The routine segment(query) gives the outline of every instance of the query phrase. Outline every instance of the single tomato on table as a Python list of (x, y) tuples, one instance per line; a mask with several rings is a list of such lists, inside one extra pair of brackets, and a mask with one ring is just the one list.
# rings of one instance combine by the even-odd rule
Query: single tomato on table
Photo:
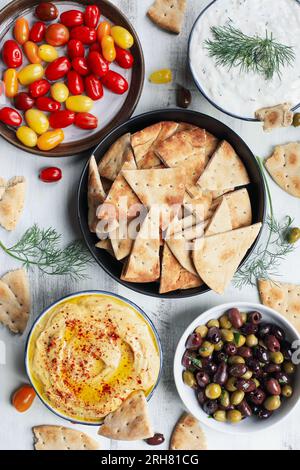
[(60, 102), (54, 100), (54, 99), (47, 97), (43, 96), (38, 98), (37, 99), (35, 103), (35, 104), (37, 108), (38, 109), (42, 111), (51, 112), (58, 111), (61, 107), (61, 106)]
[(62, 179), (62, 172), (60, 168), (56, 167), (48, 167), (43, 169), (42, 169), (39, 174), (39, 178), (44, 182), (49, 183), (56, 182)]
[(48, 26), (47, 31), (46, 29), (45, 39), (47, 43), (53, 46), (62, 46), (66, 44), (68, 42), (70, 35), (68, 28), (64, 25), (60, 23), (56, 23)]
[(7, 125), (14, 127), (19, 127), (22, 122), (22, 117), (19, 112), (14, 109), (10, 107), (4, 107), (0, 109), (0, 121)]
[(11, 69), (7, 69), (4, 73), (3, 79), (5, 91), (5, 95), (9, 98), (13, 98), (18, 92), (18, 74), (16, 70), (17, 69), (9, 68)]
[(85, 76), (89, 74), (90, 72), (90, 71), (87, 60), (85, 57), (75, 57), (72, 61), (72, 68), (80, 74), (80, 75)]
[(102, 84), (96, 75), (90, 74), (92, 75), (88, 75), (85, 79), (85, 88), (87, 96), (90, 97), (93, 101), (98, 100), (102, 98), (103, 96), (103, 88)]
[(72, 39), (77, 39), (81, 41), (84, 45), (89, 45), (96, 41), (96, 30), (88, 27), (86, 26), (77, 26), (73, 28), (72, 29), (70, 35), (71, 40)]
[(69, 28), (72, 28), (77, 26), (81, 26), (84, 22), (84, 17), (83, 12), (82, 12), (78, 10), (70, 10), (63, 12), (60, 16), (60, 20), (62, 24)]
[(59, 13), (57, 8), (53, 3), (49, 2), (40, 2), (37, 6), (35, 10), (35, 16), (39, 19), (46, 22), (55, 20), (58, 16)]
[(46, 132), (41, 135), (40, 136), (37, 141), (37, 145), (40, 150), (44, 151), (48, 151), (53, 149), (59, 145), (64, 139), (64, 133), (62, 129), (57, 129), (55, 130)]
[(41, 64), (30, 64), (26, 66), (18, 73), (18, 79), (22, 86), (27, 86), (36, 81), (42, 78), (44, 74), (44, 69)]
[(116, 61), (119, 66), (125, 69), (129, 69), (133, 67), (134, 61), (133, 54), (132, 56), (131, 52), (125, 49), (120, 48), (119, 46), (115, 46), (116, 52)]
[(90, 113), (84, 112), (80, 112), (76, 114), (74, 124), (78, 127), (86, 130), (93, 129), (97, 128), (98, 124), (98, 118), (92, 114)]
[(51, 81), (55, 81), (65, 76), (71, 68), (71, 64), (68, 58), (63, 56), (58, 58), (52, 62), (48, 65), (45, 71), (45, 75), (47, 79)]
[(96, 51), (91, 51), (88, 55), (87, 60), (88, 66), (91, 71), (91, 72), (101, 78), (102, 77), (108, 73), (109, 69), (109, 65), (108, 61), (104, 59), (100, 53)]
[(36, 146), (38, 137), (36, 133), (29, 127), (25, 126), (22, 126), (17, 129), (16, 134), (18, 140), (26, 146), (32, 148)]
[(67, 52), (68, 56), (71, 60), (75, 58), (76, 57), (84, 57), (85, 52), (83, 44), (80, 40), (74, 39), (72, 39), (68, 42), (67, 47)]
[(46, 26), (44, 22), (39, 21), (39, 22), (34, 23), (30, 31), (29, 38), (29, 40), (35, 42), (33, 43), (38, 43), (43, 41), (46, 31)]
[(33, 98), (35, 98), (46, 95), (50, 89), (50, 83), (45, 79), (42, 79), (38, 80), (29, 85), (28, 91)]
[(33, 402), (36, 395), (36, 394), (32, 386), (26, 384), (21, 387), (17, 390), (14, 393), (12, 397), (12, 403), (16, 410), (20, 412), (24, 412), (28, 410), (31, 406)]
[(126, 79), (121, 75), (118, 73), (114, 71), (110, 70), (101, 80), (104, 86), (114, 93), (119, 94), (124, 94), (128, 89), (128, 83)]
[(35, 101), (28, 93), (24, 92), (19, 92), (14, 98), (14, 104), (17, 109), (25, 111), (32, 108), (35, 103)]
[(22, 45), (28, 41), (29, 37), (29, 24), (26, 18), (25, 17), (21, 17), (16, 20), (13, 31), (13, 33), (15, 40), (21, 45)]
[(31, 41), (28, 41), (23, 45), (23, 49), (26, 56), (29, 62), (33, 64), (40, 63), (41, 63), (41, 59), (38, 54), (39, 49), (36, 43)]
[(3, 61), (7, 67), (12, 68), (17, 68), (21, 66), (23, 61), (22, 52), (19, 46), (16, 41), (12, 40), (7, 40), (4, 44), (2, 50), (2, 57)]
[(86, 7), (84, 14), (84, 21), (85, 25), (91, 28), (96, 28), (97, 25), (100, 18), (100, 11), (97, 5), (90, 5)]

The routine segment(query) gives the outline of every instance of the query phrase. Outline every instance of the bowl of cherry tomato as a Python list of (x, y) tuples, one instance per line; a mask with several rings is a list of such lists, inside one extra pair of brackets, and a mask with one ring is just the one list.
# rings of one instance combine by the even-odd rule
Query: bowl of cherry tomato
[(79, 154), (97, 145), (106, 134), (118, 124), (131, 116), (139, 100), (142, 91), (144, 79), (144, 62), (143, 53), (139, 39), (131, 24), (123, 13), (107, 0), (97, 0), (87, 4), (84, 0), (57, 2), (43, 2), (27, 0), (15, 0), (0, 11), (0, 45), (1, 49), (0, 68), (2, 83), (0, 91), (0, 135), (19, 148), (34, 154), (46, 156), (70, 156)]

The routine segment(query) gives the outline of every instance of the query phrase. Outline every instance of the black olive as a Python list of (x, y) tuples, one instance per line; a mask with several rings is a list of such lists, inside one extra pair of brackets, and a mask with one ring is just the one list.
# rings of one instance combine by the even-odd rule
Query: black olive
[(227, 361), (228, 357), (225, 353), (226, 352), (221, 351), (219, 352), (217, 352), (215, 356), (216, 360), (218, 363), (225, 362)]
[(203, 341), (202, 337), (196, 333), (194, 331), (187, 339), (186, 344), (186, 348), (194, 350), (197, 350), (201, 345)]
[(221, 364), (219, 365), (217, 370), (213, 378), (213, 382), (219, 384), (219, 385), (223, 385), (227, 382), (228, 378), (227, 365), (225, 362), (221, 362)]
[(262, 324), (261, 324), (258, 331), (258, 335), (260, 338), (264, 338), (266, 335), (270, 334), (272, 328), (272, 324), (264, 323)]
[(205, 413), (209, 415), (213, 415), (217, 410), (218, 409), (218, 405), (217, 401), (213, 400), (207, 400), (203, 405), (203, 409)]
[(235, 383), (236, 388), (246, 393), (250, 393), (254, 391), (256, 388), (256, 384), (253, 380), (249, 379), (249, 380), (244, 379), (240, 378), (242, 379), (238, 379)]
[(257, 417), (258, 415), (258, 418), (263, 420), (267, 419), (272, 415), (272, 411), (269, 411), (263, 408), (261, 408), (258, 412)]
[(278, 381), (274, 378), (268, 378), (264, 383), (264, 387), (270, 395), (280, 395), (281, 393), (281, 387)]
[(228, 316), (229, 320), (234, 328), (239, 329), (243, 324), (243, 320), (240, 312), (239, 309), (235, 308), (231, 308), (226, 312)]
[(161, 445), (165, 440), (164, 435), (160, 433), (156, 433), (155, 435), (150, 438), (146, 439), (145, 442), (149, 445), (155, 446), (157, 445)]
[(250, 312), (248, 316), (248, 320), (251, 324), (252, 323), (256, 325), (259, 324), (262, 318), (262, 317), (261, 313), (257, 311), (252, 311), (254, 312)]
[(209, 375), (213, 375), (217, 370), (217, 366), (214, 362), (210, 361), (212, 362), (208, 362), (203, 368)]
[(235, 364), (230, 367), (229, 370), (229, 374), (234, 377), (238, 377), (237, 378), (242, 376), (246, 373), (248, 369), (246, 365), (241, 363), (237, 364)]
[(198, 401), (201, 406), (202, 406), (207, 399), (206, 394), (205, 396), (205, 392), (204, 390), (200, 390), (199, 392), (198, 390), (197, 397)]
[(256, 359), (263, 363), (268, 363), (270, 360), (270, 355), (268, 351), (262, 347), (260, 346), (258, 346), (254, 348), (254, 355)]
[(203, 371), (199, 371), (198, 373), (197, 371), (196, 378), (197, 382), (200, 388), (203, 388), (210, 383), (210, 379), (207, 373)]
[(190, 90), (189, 90), (184, 87), (180, 85), (178, 85), (177, 90), (177, 106), (185, 109), (189, 107), (191, 103), (192, 98)]
[(264, 339), (264, 342), (269, 351), (273, 352), (277, 352), (280, 351), (280, 344), (277, 338), (273, 335), (266, 335)]
[(221, 334), (219, 328), (215, 327), (213, 327), (209, 329), (207, 335), (207, 340), (212, 343), (215, 344), (219, 343), (221, 340)]
[(260, 388), (257, 388), (257, 389), (250, 393), (249, 392), (249, 397), (250, 401), (256, 405), (261, 405), (264, 401), (266, 397), (266, 395), (264, 391)]
[(246, 363), (248, 367), (251, 371), (255, 373), (259, 371), (260, 369), (260, 364), (259, 360), (252, 358), (250, 358), (246, 360)]
[(224, 352), (229, 356), (231, 356), (236, 355), (237, 351), (237, 346), (236, 348), (235, 344), (231, 343), (226, 343), (224, 347)]
[(283, 355), (285, 360), (289, 360), (291, 359), (293, 354), (292, 350), (291, 345), (288, 341), (284, 340), (283, 340), (281, 344), (281, 351)]
[(264, 367), (264, 371), (269, 374), (272, 374), (276, 372), (280, 372), (281, 370), (281, 366), (279, 364), (275, 364), (271, 363), (270, 364), (266, 364)]
[(284, 340), (285, 338), (285, 334), (284, 330), (280, 327), (276, 325), (272, 325), (271, 332), (280, 342)]
[(249, 347), (243, 346), (238, 349), (237, 354), (238, 355), (244, 358), (248, 358), (252, 357), (252, 349)]
[(280, 385), (285, 385), (290, 383), (290, 379), (288, 375), (285, 373), (281, 371), (280, 372), (276, 372), (274, 375), (274, 378), (278, 381)]
[(241, 412), (244, 417), (250, 417), (252, 415), (252, 411), (250, 405), (246, 402), (248, 401), (244, 400), (237, 406), (237, 409)]
[(258, 325), (257, 325), (253, 323), (245, 323), (240, 329), (240, 330), (242, 334), (247, 336), (252, 334), (256, 334), (258, 330)]

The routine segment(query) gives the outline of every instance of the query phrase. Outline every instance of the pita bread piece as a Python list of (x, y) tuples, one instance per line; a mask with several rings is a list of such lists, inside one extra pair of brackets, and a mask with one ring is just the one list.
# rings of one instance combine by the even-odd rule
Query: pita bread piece
[(98, 220), (96, 215), (98, 206), (102, 204), (106, 197), (102, 184), (96, 161), (93, 154), (89, 163), (88, 189), (88, 222), (89, 228), (91, 232), (95, 233)]
[(290, 108), (292, 107), (291, 103), (284, 103), (271, 107), (261, 108), (255, 112), (255, 117), (259, 120), (264, 122), (263, 129), (264, 131), (269, 132), (276, 128), (287, 127), (291, 126), (293, 121), (293, 113)]
[(212, 235), (225, 232), (232, 230), (231, 216), (229, 206), (225, 198), (217, 208), (209, 224), (206, 229), (205, 234), (206, 237)]
[(98, 450), (101, 448), (99, 443), (83, 432), (61, 426), (49, 425), (42, 425), (33, 427), (33, 431), (35, 439), (35, 445), (34, 443), (35, 450)]
[(227, 232), (210, 236), (200, 240), (200, 244), (197, 239), (195, 243), (195, 248), (192, 253), (194, 264), (200, 277), (211, 289), (220, 294), (222, 294), (232, 279), (241, 262), (249, 249), (257, 237), (262, 225), (261, 222), (248, 227), (242, 228)]
[(146, 439), (153, 436), (154, 434), (150, 420), (147, 402), (143, 391), (136, 391), (131, 394), (115, 412), (111, 413), (104, 419), (104, 423), (99, 429), (98, 434), (107, 438), (117, 440), (122, 440), (129, 441)]
[(29, 282), (25, 269), (20, 269), (18, 270), (12, 271), (3, 276), (0, 282), (0, 322), (5, 325), (14, 333), (23, 333), (26, 328), (29, 316), (31, 306), (30, 297)]
[(207, 191), (202, 191), (202, 190), (198, 192), (197, 197), (191, 197), (186, 191), (184, 198), (183, 204), (185, 209), (192, 214), (193, 214), (198, 222), (206, 220), (213, 215), (212, 208), (212, 197), (211, 192)]
[(130, 133), (125, 134), (115, 141), (102, 158), (98, 166), (101, 177), (105, 177), (109, 180), (114, 181), (121, 169), (128, 154), (127, 152), (131, 147), (131, 137)]
[(120, 236), (119, 232), (119, 228), (117, 228), (117, 229), (109, 234), (110, 238), (110, 240), (113, 252), (114, 255), (117, 260), (121, 260), (128, 256), (130, 254), (133, 244), (133, 240), (129, 238), (125, 238)]
[(177, 260), (185, 270), (196, 276), (197, 276), (197, 272), (195, 268), (192, 260), (191, 253), (190, 241), (186, 239), (183, 232), (179, 232), (167, 238), (166, 242), (168, 246)]
[(276, 310), (284, 316), (296, 329), (300, 334), (300, 285), (297, 285), (285, 283), (281, 283), (270, 280), (258, 280), (258, 287), (261, 301), (263, 304)]
[(5, 187), (5, 191), (3, 191), (3, 186), (1, 186), (2, 190), (1, 189), (2, 196), (0, 200), (0, 225), (7, 230), (11, 231), (15, 229), (18, 223), (22, 213), (24, 206), (26, 186), (25, 178), (21, 177), (12, 177), (7, 183)]
[(150, 19), (158, 26), (168, 31), (178, 34), (180, 33), (184, 19), (185, 12), (186, 8), (186, 0), (155, 0), (155, 1), (148, 11), (147, 14)]
[(226, 200), (229, 207), (232, 229), (249, 226), (252, 222), (252, 209), (249, 194), (246, 188), (245, 188), (228, 193), (221, 198), (222, 200)]
[(185, 413), (179, 420), (176, 425), (173, 431), (170, 444), (170, 450), (207, 450), (206, 438), (204, 433), (200, 427), (199, 422), (190, 414)]
[(94, 246), (100, 249), (106, 250), (107, 252), (113, 256), (114, 256), (114, 253), (111, 242), (109, 238), (101, 240)]
[(213, 191), (218, 191), (248, 184), (250, 181), (245, 167), (233, 148), (228, 142), (224, 140), (219, 145), (198, 181), (198, 185), (203, 189)]
[(291, 195), (300, 198), (300, 143), (296, 142), (297, 143), (291, 143), (284, 145), (276, 146), (273, 154), (266, 160), (265, 165), (272, 178), (281, 188)]

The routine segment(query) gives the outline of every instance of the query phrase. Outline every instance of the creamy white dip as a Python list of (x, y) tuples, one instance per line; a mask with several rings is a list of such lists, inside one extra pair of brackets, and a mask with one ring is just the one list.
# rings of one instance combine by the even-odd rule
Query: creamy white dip
[[(190, 49), (190, 56), (192, 71), (196, 80), (208, 98), (227, 112), (243, 117), (253, 118), (256, 110), (262, 107), (275, 105), (285, 102), (291, 102), (293, 107), (300, 103), (300, 3), (296, 0), (216, 0), (197, 21), (191, 38)], [(239, 68), (233, 67), (229, 70), (225, 67), (217, 66), (213, 57), (209, 57), (208, 51), (204, 46), (205, 39), (212, 39), (211, 26), (224, 26), (228, 20), (232, 20), (232, 26), (241, 29), (243, 33), (252, 36), (256, 34), (264, 37), (267, 31), (272, 34), (278, 42), (293, 47), (296, 58), (292, 65), (281, 68), (281, 80), (275, 73), (271, 80), (265, 80), (263, 76), (255, 73), (240, 72)]]

